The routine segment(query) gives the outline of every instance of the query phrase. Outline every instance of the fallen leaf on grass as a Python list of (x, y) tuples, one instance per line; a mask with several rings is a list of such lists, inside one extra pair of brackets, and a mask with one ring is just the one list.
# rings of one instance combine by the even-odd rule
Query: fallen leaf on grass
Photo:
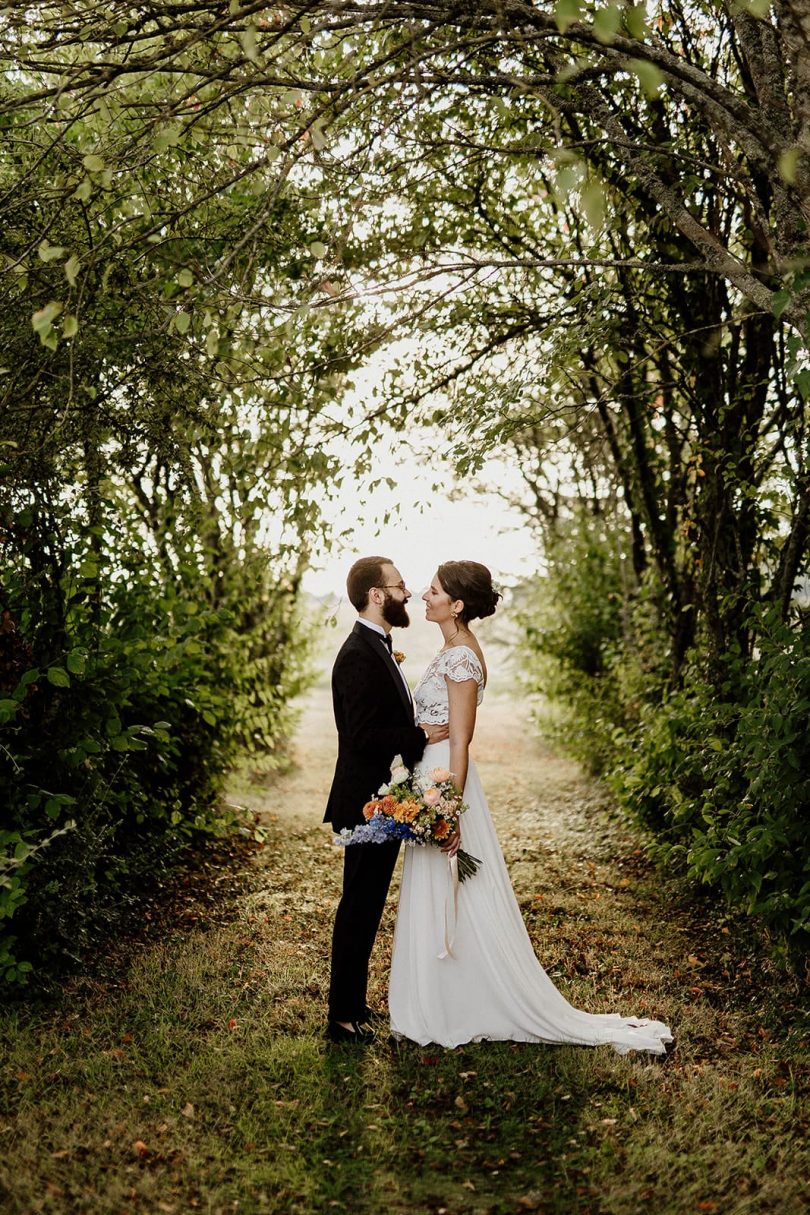
[(142, 1159), (149, 1155), (150, 1150), (144, 1141), (140, 1140), (136, 1140), (132, 1145), (133, 1151)]
[(193, 1103), (187, 1102), (183, 1108), (181, 1112), (183, 1116), (189, 1119), (194, 1118), (195, 1114), (195, 1107)]
[(454, 1105), (463, 1113), (468, 1112), (468, 1106), (466, 1102), (463, 1097), (457, 1096), (454, 1101)]

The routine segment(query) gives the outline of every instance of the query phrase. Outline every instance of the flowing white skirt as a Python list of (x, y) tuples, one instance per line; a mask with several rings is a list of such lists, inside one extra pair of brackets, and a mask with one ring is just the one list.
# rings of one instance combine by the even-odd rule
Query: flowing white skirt
[[(605, 1014), (591, 1014), (574, 1008), (555, 987), (535, 956), (512, 886), (477, 772), (471, 760), (464, 795), (469, 808), (462, 818), (462, 847), (483, 862), (477, 872), (454, 891), (451, 866), (440, 849), (433, 847), (406, 847), (395, 933), (389, 993), (391, 1033), (425, 1045), (433, 1043), (452, 1048), (471, 1041), (492, 1040), (588, 1045), (610, 1044), (620, 1053), (643, 1050), (662, 1055), (673, 1036), (663, 1022)], [(420, 769), (449, 765), (449, 743), (428, 745)]]

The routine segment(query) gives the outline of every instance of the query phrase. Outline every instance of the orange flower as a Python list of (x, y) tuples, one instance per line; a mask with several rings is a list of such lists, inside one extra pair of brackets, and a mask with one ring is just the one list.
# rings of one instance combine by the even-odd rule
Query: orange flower
[(365, 804), (362, 811), (364, 817), (367, 821), (372, 818), (379, 805), (377, 801), (372, 800)]
[(433, 830), (434, 837), (439, 840), (447, 838), (451, 833), (450, 825), (445, 819), (439, 819), (435, 824)]
[(396, 810), (398, 804), (396, 799), (392, 795), (387, 795), (377, 802), (377, 806), (382, 813), (390, 817), (395, 816)]
[(411, 822), (418, 816), (420, 809), (419, 803), (409, 800), (399, 804), (394, 814), (396, 821), (407, 823)]

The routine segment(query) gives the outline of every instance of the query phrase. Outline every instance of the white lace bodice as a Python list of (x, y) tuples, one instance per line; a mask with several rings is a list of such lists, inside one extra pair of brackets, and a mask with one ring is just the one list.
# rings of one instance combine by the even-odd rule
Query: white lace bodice
[(482, 666), (476, 654), (470, 647), (459, 645), (439, 652), (427, 667), (413, 694), (417, 712), (417, 721), (429, 724), (446, 724), (449, 719), (448, 691), (445, 676), (456, 682), (474, 679), (478, 684), (477, 703), (482, 701), (485, 681)]

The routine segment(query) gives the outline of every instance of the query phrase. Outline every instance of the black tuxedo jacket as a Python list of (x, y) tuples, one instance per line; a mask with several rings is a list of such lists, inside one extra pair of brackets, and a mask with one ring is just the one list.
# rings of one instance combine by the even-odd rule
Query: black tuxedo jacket
[(338, 653), (332, 672), (333, 706), (339, 741), (337, 763), (324, 819), (336, 829), (350, 828), (363, 822), (362, 808), (389, 779), (392, 758), (399, 753), (410, 768), (415, 764), (425, 750), (426, 738), (422, 729), (414, 725), (413, 708), (399, 672), (380, 635), (358, 622)]

